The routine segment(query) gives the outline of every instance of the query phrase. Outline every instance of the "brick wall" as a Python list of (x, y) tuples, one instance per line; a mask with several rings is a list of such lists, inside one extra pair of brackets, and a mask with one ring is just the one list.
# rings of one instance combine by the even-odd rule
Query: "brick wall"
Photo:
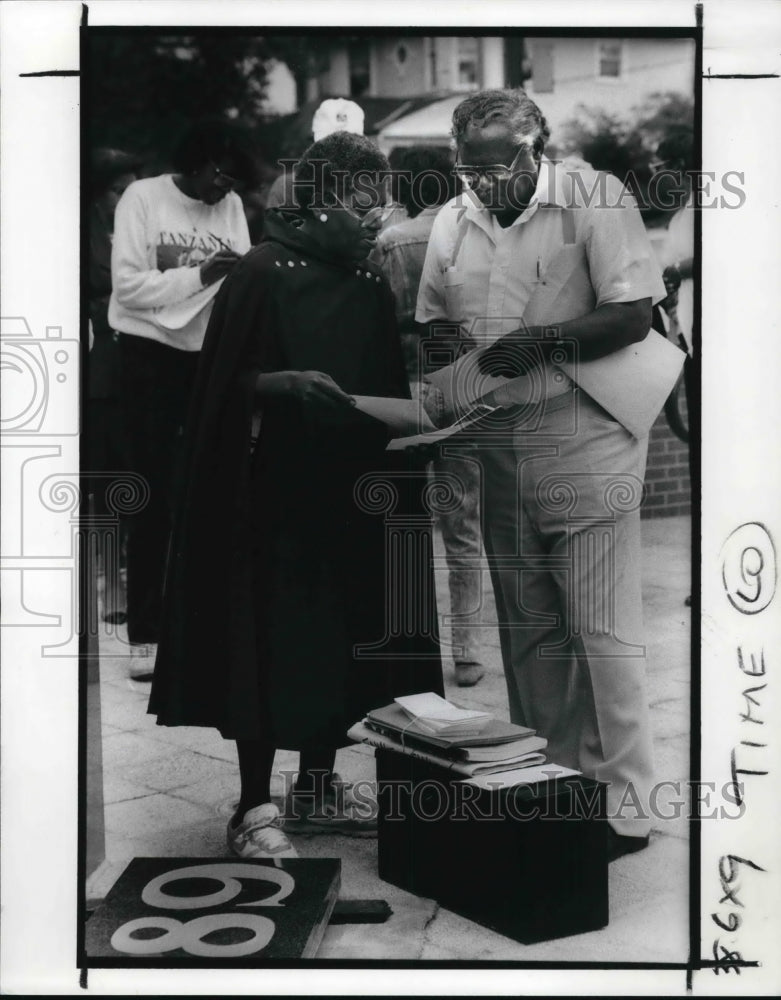
[(691, 513), (691, 488), (688, 461), (688, 448), (669, 428), (665, 414), (661, 412), (650, 433), (646, 478), (646, 495), (642, 509), (642, 517), (661, 517), (687, 514)]

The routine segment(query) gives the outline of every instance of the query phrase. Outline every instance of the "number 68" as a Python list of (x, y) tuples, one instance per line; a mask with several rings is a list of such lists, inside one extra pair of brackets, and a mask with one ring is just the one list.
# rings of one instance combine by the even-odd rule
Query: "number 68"
[[(273, 921), (263, 916), (245, 913), (207, 915), (184, 922), (170, 917), (150, 915), (126, 922), (113, 933), (110, 944), (116, 951), (141, 956), (181, 949), (194, 956), (231, 958), (250, 955), (264, 948), (274, 936), (275, 928)], [(228, 902), (241, 892), (240, 878), (277, 883), (278, 889), (275, 894), (259, 903), (243, 903), (236, 906), (259, 905), (273, 907), (283, 906), (282, 902), (294, 889), (296, 883), (289, 873), (277, 868), (235, 863), (190, 866), (166, 872), (150, 881), (142, 892), (142, 902), (157, 908), (183, 910), (216, 906)], [(210, 879), (221, 883), (222, 887), (213, 892), (198, 896), (178, 896), (164, 891), (164, 887), (170, 882), (188, 878)], [(226, 928), (246, 928), (254, 933), (248, 940), (230, 944), (209, 943), (203, 940), (209, 933)], [(134, 933), (145, 929), (161, 929), (163, 933), (152, 938), (137, 938)]]

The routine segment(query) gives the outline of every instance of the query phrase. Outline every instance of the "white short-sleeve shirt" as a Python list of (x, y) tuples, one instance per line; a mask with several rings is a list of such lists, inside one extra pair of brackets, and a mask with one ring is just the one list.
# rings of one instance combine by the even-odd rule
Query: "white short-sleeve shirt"
[[(443, 206), (434, 222), (420, 285), (415, 317), (419, 324), (445, 320), (457, 323), (482, 342), (490, 341), (518, 328), (535, 287), (545, 276), (546, 268), (565, 243), (561, 209), (572, 209), (575, 241), (584, 244), (597, 307), (609, 303), (629, 302), (650, 297), (654, 303), (664, 298), (666, 293), (658, 263), (649, 242), (641, 217), (632, 196), (614, 176), (605, 173), (566, 170), (543, 156), (536, 189), (530, 204), (512, 224), (504, 230), (471, 192), (465, 192)], [(551, 315), (546, 322), (555, 323), (561, 319)]]

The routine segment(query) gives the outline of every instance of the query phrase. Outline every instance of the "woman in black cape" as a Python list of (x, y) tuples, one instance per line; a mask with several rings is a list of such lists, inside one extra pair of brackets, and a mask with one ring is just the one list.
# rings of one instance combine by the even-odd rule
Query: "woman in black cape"
[[(161, 725), (213, 726), (237, 744), (241, 781), (241, 800), (227, 830), (230, 850), (243, 857), (295, 857), (269, 790), (275, 747), (301, 751), (298, 780), (286, 802), (287, 828), (310, 832), (369, 833), (376, 827), (375, 809), (334, 775), (335, 749), (347, 743), (346, 730), (369, 710), (403, 694), (442, 689), (429, 530), (421, 503), (423, 470), (415, 459), (384, 451), (389, 437), (386, 426), (355, 409), (353, 395), (409, 397), (390, 290), (376, 267), (367, 260), (383, 217), (385, 157), (364, 137), (341, 132), (315, 143), (305, 152), (296, 174), (301, 210), (268, 212), (264, 240), (236, 266), (218, 295), (205, 338), (183, 447), (180, 499), (168, 564), (164, 620), (149, 708)], [(398, 554), (388, 546), (384, 510), (377, 497), (392, 498), (393, 516), (410, 517), (421, 570), (408, 582), (416, 628), (388, 628), (389, 608), (395, 604), (385, 585)]]

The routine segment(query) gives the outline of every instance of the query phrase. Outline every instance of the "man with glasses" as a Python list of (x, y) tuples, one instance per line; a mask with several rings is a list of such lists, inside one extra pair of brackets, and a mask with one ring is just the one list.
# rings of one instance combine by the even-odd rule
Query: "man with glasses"
[(481, 373), (512, 377), (514, 409), (505, 412), (500, 428), (488, 428), (475, 453), (482, 467), (484, 543), (491, 567), (512, 720), (535, 727), (549, 742), (549, 758), (607, 783), (611, 859), (647, 846), (650, 827), (648, 800), (652, 782), (652, 748), (645, 680), (641, 606), (639, 512), (648, 436), (635, 437), (577, 385), (578, 367), (560, 368), (567, 358), (580, 363), (610, 355), (646, 338), (653, 304), (665, 297), (665, 289), (637, 209), (615, 177), (566, 171), (542, 155), (549, 131), (540, 109), (520, 90), (492, 90), (470, 96), (453, 113), (453, 133), (464, 192), (441, 210), (432, 229), (415, 315), (421, 324), (457, 323), (468, 338), (486, 348), (478, 360)]
[(119, 332), (122, 406), (130, 470), (144, 480), (140, 495), (148, 494), (145, 503), (128, 518), (127, 567), (127, 626), (132, 658), (130, 674), (135, 679), (150, 679), (153, 670), (161, 609), (163, 573), (170, 528), (170, 499), (178, 441), (214, 296), (220, 283), (251, 246), (241, 198), (232, 190), (240, 184), (252, 185), (257, 178), (253, 146), (247, 134), (233, 123), (206, 119), (187, 128), (172, 156), (174, 173), (138, 180), (129, 186), (117, 205), (112, 253), (112, 294), (109, 307), (109, 324)]

